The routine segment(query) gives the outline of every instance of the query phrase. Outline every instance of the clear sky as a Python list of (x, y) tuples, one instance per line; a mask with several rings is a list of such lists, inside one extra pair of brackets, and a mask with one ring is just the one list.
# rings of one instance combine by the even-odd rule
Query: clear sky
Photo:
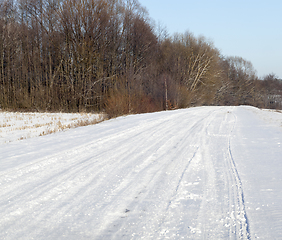
[(222, 55), (227, 56), (239, 56), (251, 62), (256, 70), (259, 78), (272, 72), (282, 79), (282, 0), (139, 0), (140, 4), (148, 10), (150, 16), (157, 24), (159, 23), (166, 27), (167, 31), (171, 35), (176, 32), (183, 33), (187, 30), (197, 36), (203, 35), (214, 43), (215, 47), (219, 49)]

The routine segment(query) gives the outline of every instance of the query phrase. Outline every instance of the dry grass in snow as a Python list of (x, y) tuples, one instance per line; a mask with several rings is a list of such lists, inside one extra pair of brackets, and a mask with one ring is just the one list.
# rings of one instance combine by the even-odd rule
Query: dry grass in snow
[(102, 121), (106, 118), (104, 114), (77, 113), (30, 113), (12, 112), (8, 112), (0, 111), (0, 144), (5, 144), (5, 143), (24, 139), (34, 137), (41, 136), (72, 128), (94, 124)]

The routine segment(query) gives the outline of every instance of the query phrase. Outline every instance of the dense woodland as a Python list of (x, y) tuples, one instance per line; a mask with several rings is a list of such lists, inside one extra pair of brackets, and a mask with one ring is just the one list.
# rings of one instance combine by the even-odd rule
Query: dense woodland
[(144, 8), (135, 0), (1, 0), (0, 5), (0, 105), (2, 109), (18, 110), (74, 112), (79, 111), (106, 111), (111, 117), (123, 114), (147, 112), (203, 105), (234, 105), (245, 104), (267, 108), (282, 108), (282, 81), (276, 78), (274, 74), (270, 74), (263, 79), (258, 79), (251, 63), (239, 57), (224, 57), (212, 44), (203, 37), (195, 37), (190, 32), (169, 36), (162, 28), (155, 26)]

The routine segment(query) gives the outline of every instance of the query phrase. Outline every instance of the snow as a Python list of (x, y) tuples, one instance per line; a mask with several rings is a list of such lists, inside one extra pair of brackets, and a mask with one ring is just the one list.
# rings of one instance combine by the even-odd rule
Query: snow
[(132, 115), (109, 120), (95, 125), (75, 128), (44, 136), (19, 139), (19, 126), (11, 135), (6, 131), (1, 140), (0, 149), (0, 239), (282, 239), (282, 233), (282, 178), (281, 174), (282, 164), (282, 113), (245, 106), (238, 107), (202, 107), (146, 114)]
[(82, 113), (84, 114), (72, 113), (69, 114), (65, 113), (34, 113), (26, 112), (28, 113), (20, 112), (0, 112), (0, 144), (24, 139), (38, 136), (42, 136), (78, 126), (92, 124), (103, 120), (104, 116), (103, 114), (96, 114)]

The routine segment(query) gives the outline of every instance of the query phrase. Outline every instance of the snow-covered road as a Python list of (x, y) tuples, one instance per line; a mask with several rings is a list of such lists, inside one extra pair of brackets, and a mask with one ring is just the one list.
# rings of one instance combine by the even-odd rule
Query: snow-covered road
[(157, 239), (282, 239), (282, 114), (249, 107), (201, 107), (180, 110), (120, 117), (91, 126), (83, 127), (45, 136), (7, 143), (0, 146), (0, 239)]

